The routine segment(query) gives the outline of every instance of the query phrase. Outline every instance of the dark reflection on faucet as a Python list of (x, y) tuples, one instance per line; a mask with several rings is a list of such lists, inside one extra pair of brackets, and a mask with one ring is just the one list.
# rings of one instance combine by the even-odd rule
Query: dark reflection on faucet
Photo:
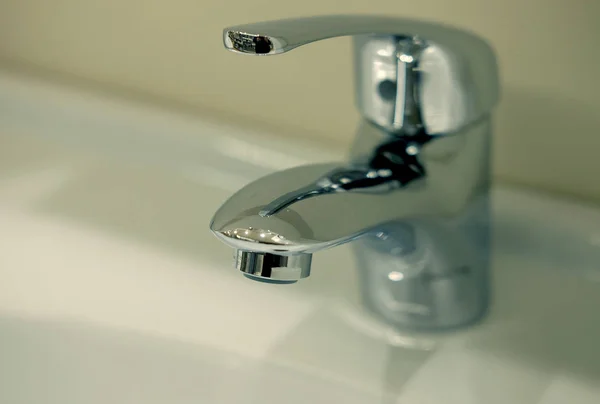
[(421, 131), (413, 136), (400, 136), (394, 137), (375, 148), (370, 156), (360, 158), (344, 167), (336, 168), (310, 184), (287, 193), (271, 202), (260, 211), (260, 216), (267, 217), (273, 215), (293, 204), (312, 197), (339, 192), (353, 191), (358, 192), (384, 193), (407, 185), (426, 176), (426, 170), (419, 157), (419, 152), (422, 146), (434, 139), (436, 137)]
[(226, 35), (231, 42), (233, 49), (239, 52), (253, 54), (262, 55), (269, 54), (273, 49), (272, 41), (266, 36), (258, 35), (253, 35), (230, 31)]

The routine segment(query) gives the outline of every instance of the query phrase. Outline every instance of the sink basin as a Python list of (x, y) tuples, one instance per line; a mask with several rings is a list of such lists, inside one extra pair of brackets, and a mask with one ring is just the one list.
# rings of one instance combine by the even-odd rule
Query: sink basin
[(388, 328), (361, 309), (353, 259), (346, 246), (315, 255), (311, 278), (294, 285), (272, 285), (247, 281), (233, 269), (230, 249), (209, 234), (207, 224), (213, 212), (232, 191), (261, 175), (286, 166), (338, 158), (335, 154), (288, 140), (273, 140), (260, 134), (199, 119), (4, 74), (0, 76), (0, 252), (0, 403), (298, 403), (302, 402), (385, 403), (591, 404), (600, 402), (600, 316), (600, 209), (500, 184), (493, 193), (494, 207), (493, 306), (487, 320), (475, 327), (445, 334), (414, 334)]
[(0, 351), (3, 362), (0, 371), (2, 389), (0, 399), (6, 403), (193, 403), (257, 403), (272, 402), (303, 403), (310, 397), (318, 397), (326, 402), (362, 403), (375, 401), (371, 394), (335, 380), (327, 380), (305, 372), (204, 346), (146, 334), (81, 324), (80, 321), (28, 320), (4, 317), (0, 321), (0, 334), (3, 342)]

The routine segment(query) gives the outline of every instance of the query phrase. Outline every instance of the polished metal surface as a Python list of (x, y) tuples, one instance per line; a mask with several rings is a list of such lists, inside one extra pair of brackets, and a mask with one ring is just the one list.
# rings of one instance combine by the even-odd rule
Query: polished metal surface
[(236, 250), (236, 267), (246, 275), (256, 280), (273, 283), (293, 283), (310, 275), (312, 255), (308, 254), (281, 255), (240, 250)]
[(419, 21), (379, 16), (338, 15), (291, 19), (233, 26), (224, 29), (223, 36), (225, 48), (239, 53), (258, 55), (270, 55), (283, 53), (305, 44), (324, 39), (342, 36), (353, 36), (355, 53), (354, 68), (357, 93), (356, 101), (358, 108), (365, 117), (390, 132), (407, 132), (407, 126), (414, 124), (413, 120), (421, 121), (428, 134), (445, 134), (453, 132), (485, 116), (497, 102), (499, 90), (497, 64), (493, 49), (485, 40), (473, 34), (452, 27)]
[(309, 275), (312, 253), (354, 240), (365, 304), (383, 319), (396, 326), (432, 330), (456, 327), (475, 322), (485, 314), (489, 299), (489, 211), (491, 111), (498, 98), (498, 80), (494, 54), (484, 40), (460, 30), (421, 22), (391, 18), (335, 16), (261, 23), (228, 28), (224, 30), (225, 46), (234, 51), (251, 54), (277, 54), (316, 40), (342, 35), (357, 35), (355, 39), (358, 107), (364, 116), (347, 162), (302, 166), (274, 173), (247, 185), (226, 201), (216, 213), (209, 227), (219, 238), (237, 250), (237, 267), (252, 278), (268, 281), (295, 281)]

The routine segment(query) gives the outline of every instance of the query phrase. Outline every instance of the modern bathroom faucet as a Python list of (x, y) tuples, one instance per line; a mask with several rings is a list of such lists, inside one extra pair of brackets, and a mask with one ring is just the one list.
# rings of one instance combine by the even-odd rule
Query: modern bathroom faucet
[(432, 330), (457, 327), (481, 319), (489, 304), (489, 211), (491, 112), (499, 97), (497, 64), (492, 48), (478, 36), (450, 27), (411, 20), (371, 16), (325, 16), (276, 21), (230, 27), (224, 30), (224, 44), (227, 49), (243, 54), (268, 55), (283, 53), (310, 42), (350, 34), (354, 40), (357, 106), (363, 117), (347, 162), (301, 166), (271, 174), (244, 187), (221, 206), (211, 222), (210, 228), (221, 240), (236, 249), (236, 266), (251, 279), (275, 283), (292, 283), (310, 275), (312, 253), (351, 241), (356, 253), (364, 299), (368, 307), (388, 322), (399, 327)]

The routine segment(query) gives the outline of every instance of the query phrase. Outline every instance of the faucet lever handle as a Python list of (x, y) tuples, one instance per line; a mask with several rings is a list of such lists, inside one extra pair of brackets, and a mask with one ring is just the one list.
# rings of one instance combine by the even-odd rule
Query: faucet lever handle
[(340, 15), (330, 15), (277, 20), (232, 26), (224, 29), (224, 44), (227, 49), (237, 52), (247, 54), (268, 55), (284, 53), (302, 45), (325, 39), (343, 36), (372, 35), (388, 35), (400, 37), (419, 37), (439, 43), (443, 43), (458, 50), (465, 48), (474, 48), (480, 51), (488, 51), (489, 46), (481, 38), (458, 29), (442, 25), (406, 19), (376, 16)]
[(448, 26), (415, 20), (380, 16), (331, 15), (278, 20), (233, 26), (223, 29), (223, 45), (233, 52), (254, 55), (272, 55), (284, 53), (300, 46), (324, 39), (345, 36), (354, 36), (357, 108), (369, 120), (390, 133), (410, 135), (423, 129), (430, 134), (442, 134), (454, 132), (488, 114), (497, 101), (499, 95), (497, 66), (493, 50), (485, 40), (469, 32)]

